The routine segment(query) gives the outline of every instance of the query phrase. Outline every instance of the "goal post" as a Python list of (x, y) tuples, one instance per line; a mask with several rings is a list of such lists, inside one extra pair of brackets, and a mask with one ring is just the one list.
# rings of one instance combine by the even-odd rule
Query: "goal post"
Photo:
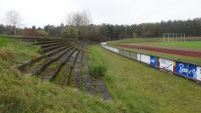
[(185, 42), (186, 40), (185, 33), (164, 33), (163, 36), (163, 42), (178, 42), (176, 41)]

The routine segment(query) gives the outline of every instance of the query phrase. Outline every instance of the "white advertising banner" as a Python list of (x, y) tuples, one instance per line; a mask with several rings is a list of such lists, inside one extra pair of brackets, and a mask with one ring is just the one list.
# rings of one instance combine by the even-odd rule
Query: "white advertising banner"
[(162, 68), (166, 70), (171, 71), (173, 72), (174, 68), (174, 62), (170, 60), (165, 60), (167, 59), (160, 58), (159, 60), (160, 64), (160, 68)]
[(150, 64), (150, 56), (145, 55), (141, 54), (141, 61), (145, 63)]
[(200, 80), (201, 82), (201, 67), (197, 67), (197, 71), (196, 76), (197, 74), (197, 80)]
[(119, 49), (115, 48), (114, 47), (114, 52), (119, 53)]
[(138, 54), (137, 55), (137, 59), (139, 62), (141, 57), (140, 56), (142, 55)]

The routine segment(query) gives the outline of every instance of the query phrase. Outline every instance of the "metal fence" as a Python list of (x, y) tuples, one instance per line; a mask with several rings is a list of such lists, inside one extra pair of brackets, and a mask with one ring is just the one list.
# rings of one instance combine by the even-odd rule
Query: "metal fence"
[(102, 44), (102, 47), (106, 49), (121, 55), (138, 61), (142, 62), (159, 69), (161, 70), (165, 70), (165, 71), (173, 73), (182, 77), (184, 77), (197, 82), (197, 83), (201, 83), (201, 65), (184, 61), (167, 58), (165, 58), (157, 56), (149, 55), (141, 53), (130, 51), (124, 49), (116, 48), (111, 46), (105, 45), (107, 44)]

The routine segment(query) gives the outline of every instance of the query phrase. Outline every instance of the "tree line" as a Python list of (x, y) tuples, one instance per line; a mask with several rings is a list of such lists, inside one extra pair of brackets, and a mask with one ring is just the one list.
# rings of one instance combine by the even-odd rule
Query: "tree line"
[[(61, 23), (60, 25), (56, 26), (48, 24), (42, 28), (37, 28), (33, 25), (32, 28), (26, 28), (26, 27), (22, 29), (16, 26), (17, 24), (21, 22), (14, 22), (10, 21), (11, 24), (6, 25), (6, 26), (1, 24), (0, 27), (0, 34), (13, 35), (18, 34), (16, 35), (39, 37), (55, 37), (72, 38), (89, 39), (93, 41), (98, 41), (115, 40), (129, 38), (142, 38), (147, 37), (145, 38), (154, 37), (162, 37), (164, 33), (185, 33), (187, 37), (188, 36), (201, 36), (201, 18), (190, 19), (186, 20), (175, 20), (163, 21), (155, 23), (147, 23), (128, 25), (118, 25), (106, 24), (96, 25), (92, 23), (91, 14), (87, 11), (76, 11), (78, 12), (73, 12), (67, 15), (66, 19), (66, 23)], [(10, 19), (8, 18), (13, 18), (11, 14), (15, 14), (15, 18), (17, 14), (12, 12), (13, 13), (6, 13), (10, 15), (6, 15), (7, 20), (18, 20), (16, 19)]]

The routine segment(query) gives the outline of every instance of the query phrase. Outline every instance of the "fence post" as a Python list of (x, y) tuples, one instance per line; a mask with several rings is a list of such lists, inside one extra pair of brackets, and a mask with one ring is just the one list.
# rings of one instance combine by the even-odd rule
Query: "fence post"
[(190, 73), (189, 68), (189, 64), (187, 64), (187, 79), (189, 76), (189, 71)]

